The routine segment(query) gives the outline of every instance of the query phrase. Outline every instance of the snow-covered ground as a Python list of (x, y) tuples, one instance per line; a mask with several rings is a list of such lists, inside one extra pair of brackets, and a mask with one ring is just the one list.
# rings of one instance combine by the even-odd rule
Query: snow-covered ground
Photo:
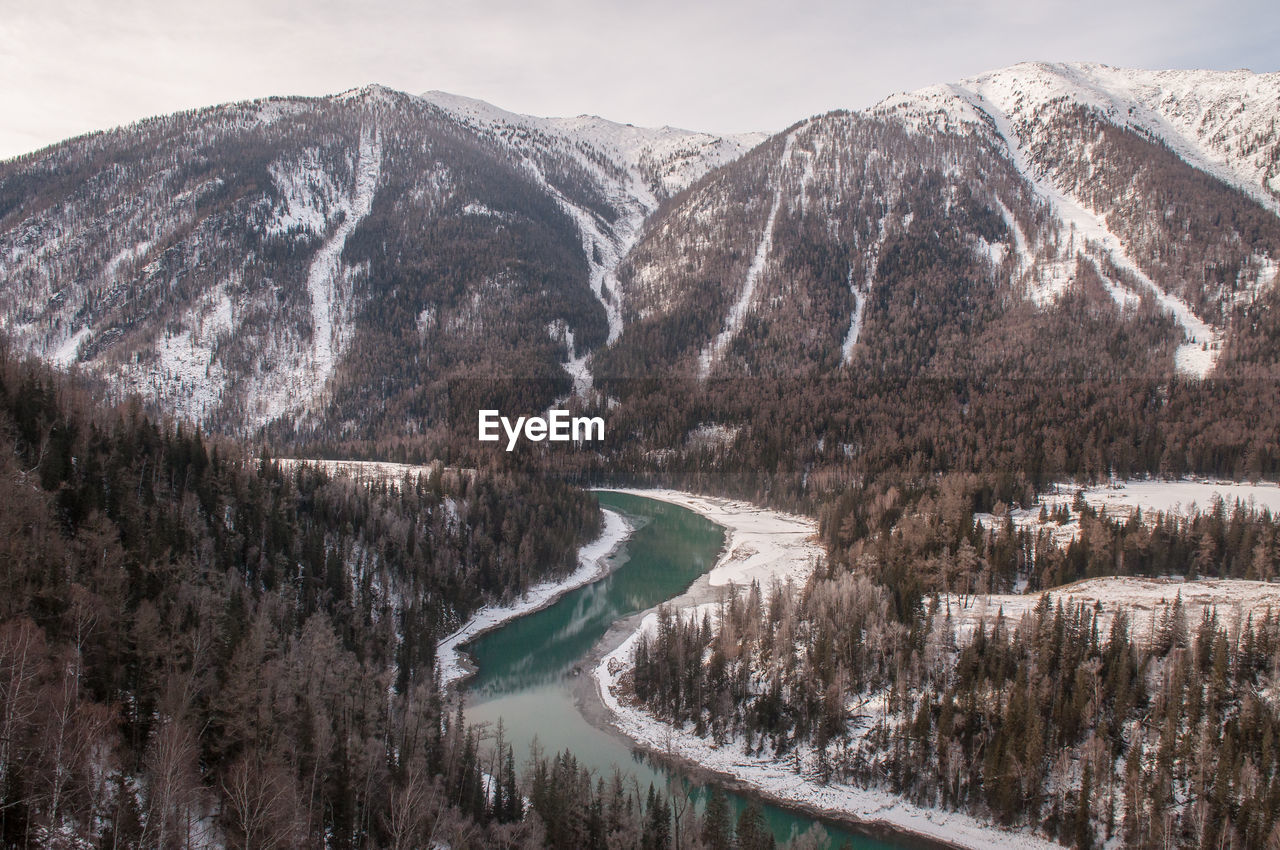
[(619, 513), (602, 508), (604, 526), (600, 537), (579, 549), (578, 568), (562, 580), (543, 582), (529, 589), (521, 599), (506, 605), (484, 607), (456, 631), (437, 644), (437, 658), (443, 686), (456, 683), (470, 673), (471, 666), (461, 647), (481, 634), (511, 620), (544, 607), (565, 593), (589, 583), (605, 574), (609, 568), (609, 559), (631, 532), (632, 527)]
[[(1182, 479), (1171, 481), (1147, 480), (1127, 480), (1086, 488), (1063, 484), (1057, 485), (1054, 492), (1043, 494), (1037, 504), (1025, 509), (1015, 508), (1008, 512), (1016, 528), (1036, 531), (1047, 528), (1059, 544), (1068, 543), (1079, 534), (1079, 517), (1073, 511), (1068, 522), (1060, 524), (1051, 518), (1046, 522), (1040, 522), (1040, 508), (1043, 504), (1051, 515), (1055, 509), (1070, 508), (1077, 492), (1082, 490), (1086, 503), (1109, 518), (1125, 518), (1140, 508), (1145, 518), (1152, 519), (1157, 512), (1186, 515), (1210, 509), (1219, 497), (1230, 510), (1238, 503), (1260, 510), (1269, 510), (1273, 515), (1280, 514), (1280, 485), (1272, 483), (1251, 483)], [(987, 529), (996, 529), (1004, 518), (980, 512), (974, 518)]]
[(1272, 483), (1247, 483), (1223, 481), (1202, 481), (1184, 479), (1175, 481), (1131, 480), (1086, 490), (1085, 498), (1088, 503), (1109, 513), (1127, 513), (1136, 508), (1141, 508), (1146, 514), (1154, 511), (1188, 513), (1195, 509), (1208, 510), (1216, 498), (1221, 498), (1229, 508), (1238, 502), (1280, 514), (1280, 485)]
[[(1053, 604), (1073, 607), (1082, 603), (1094, 609), (1098, 619), (1101, 639), (1105, 639), (1116, 612), (1123, 609), (1129, 613), (1130, 633), (1136, 642), (1148, 639), (1170, 613), (1177, 599), (1181, 599), (1188, 629), (1193, 631), (1200, 622), (1205, 609), (1216, 610), (1219, 626), (1232, 629), (1252, 617), (1255, 622), (1270, 611), (1280, 612), (1280, 584), (1256, 581), (1207, 579), (1188, 581), (1175, 578), (1108, 577), (1084, 580), (1047, 591)], [(955, 626), (957, 644), (966, 642), (978, 623), (990, 625), (1001, 612), (1010, 628), (1036, 607), (1042, 594), (998, 594), (961, 597), (953, 594), (939, 599), (939, 617), (949, 610)]]
[(322, 469), (331, 476), (345, 476), (361, 483), (387, 483), (396, 488), (407, 476), (411, 479), (417, 476), (430, 474), (439, 469), (444, 471), (473, 475), (475, 470), (455, 467), (441, 467), (438, 462), (419, 465), (377, 461), (278, 458), (277, 462), (286, 470), (299, 465), (315, 466)]
[(630, 666), (631, 651), (642, 633), (656, 630), (657, 614), (647, 614), (639, 628), (618, 647), (603, 657), (594, 672), (603, 702), (613, 716), (613, 724), (628, 737), (656, 751), (687, 759), (719, 774), (730, 776), (779, 800), (815, 809), (837, 818), (851, 819), (890, 827), (969, 848), (1056, 848), (1060, 846), (1022, 831), (1004, 831), (966, 815), (912, 805), (887, 792), (840, 784), (821, 785), (815, 777), (815, 767), (809, 758), (802, 758), (799, 772), (790, 756), (782, 762), (765, 755), (747, 755), (739, 742), (733, 740), (718, 748), (711, 740), (661, 722), (619, 697), (621, 677)]
[(131, 391), (157, 398), (179, 418), (198, 423), (220, 402), (226, 382), (226, 370), (217, 355), (220, 342), (234, 332), (235, 303), (231, 293), (234, 281), (223, 281), (182, 316), (180, 330), (175, 333), (167, 329), (155, 340), (155, 360), (126, 364), (119, 381)]
[(84, 327), (71, 334), (65, 341), (58, 345), (49, 359), (55, 364), (62, 367), (68, 367), (77, 360), (80, 346), (91, 334), (90, 328)]
[[(804, 764), (798, 773), (790, 759), (782, 763), (765, 756), (746, 755), (734, 741), (719, 748), (710, 740), (663, 723), (619, 698), (619, 680), (630, 665), (631, 653), (640, 634), (656, 629), (657, 614), (646, 614), (637, 630), (601, 659), (594, 672), (599, 692), (615, 726), (628, 737), (650, 748), (693, 761), (717, 773), (730, 776), (780, 800), (820, 810), (838, 818), (852, 818), (973, 848), (1047, 848), (1060, 846), (1026, 833), (1000, 830), (968, 816), (910, 805), (889, 793), (841, 785), (821, 785)], [(619, 490), (687, 507), (726, 528), (726, 547), (708, 577), (712, 585), (790, 579), (802, 581), (808, 577), (822, 551), (814, 539), (817, 524), (810, 519), (768, 510), (747, 503), (666, 490)]]
[(663, 489), (628, 489), (606, 488), (611, 491), (631, 494), (679, 505), (702, 515), (726, 529), (725, 543), (720, 557), (707, 575), (710, 584), (717, 587), (732, 584), (745, 585), (757, 580), (765, 589), (775, 579), (800, 583), (806, 580), (823, 554), (821, 546), (816, 542), (817, 524), (813, 519), (758, 507), (750, 503)]

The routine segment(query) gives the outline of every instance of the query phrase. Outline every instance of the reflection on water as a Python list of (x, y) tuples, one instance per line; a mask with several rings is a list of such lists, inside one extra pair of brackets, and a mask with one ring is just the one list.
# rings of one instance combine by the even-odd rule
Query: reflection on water
[(570, 672), (615, 620), (649, 608), (681, 593), (700, 575), (709, 568), (724, 542), (721, 528), (683, 508), (623, 494), (600, 494), (601, 503), (647, 519), (628, 541), (623, 566), (597, 582), (567, 594), (547, 609), (517, 620), (476, 640), (469, 648), (480, 670), (468, 686), (473, 703), (557, 681)]
[[(672, 779), (687, 788), (695, 801), (703, 798), (705, 789), (652, 764), (618, 738), (594, 728), (579, 713), (570, 688), (574, 676), (590, 674), (577, 666), (614, 621), (679, 595), (713, 564), (723, 544), (723, 530), (699, 515), (678, 506), (626, 494), (599, 493), (601, 504), (635, 517), (641, 523), (617, 557), (620, 567), (599, 581), (569, 593), (547, 608), (513, 621), (476, 639), (467, 649), (479, 665), (477, 674), (467, 683), (469, 722), (494, 725), (501, 719), (506, 740), (512, 743), (518, 759), (527, 756), (534, 741), (545, 754), (571, 749), (580, 763), (591, 767), (600, 776), (608, 776), (616, 765), (632, 775), (642, 790), (652, 783), (661, 789)], [(773, 806), (765, 806), (765, 817), (780, 842), (809, 828), (814, 820)], [(904, 846), (855, 835), (827, 825), (833, 847), (847, 841), (852, 847), (869, 850)], [(730, 802), (735, 813), (747, 804), (745, 799), (730, 793)]]

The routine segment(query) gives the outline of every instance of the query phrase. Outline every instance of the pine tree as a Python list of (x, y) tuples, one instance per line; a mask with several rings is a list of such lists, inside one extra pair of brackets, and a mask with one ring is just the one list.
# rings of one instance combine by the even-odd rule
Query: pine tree
[(708, 850), (730, 850), (734, 840), (733, 830), (727, 798), (718, 787), (712, 787), (707, 802), (702, 823), (701, 837)]
[(772, 833), (767, 826), (761, 807), (757, 802), (751, 801), (739, 815), (736, 831), (739, 850), (774, 850), (776, 842)]

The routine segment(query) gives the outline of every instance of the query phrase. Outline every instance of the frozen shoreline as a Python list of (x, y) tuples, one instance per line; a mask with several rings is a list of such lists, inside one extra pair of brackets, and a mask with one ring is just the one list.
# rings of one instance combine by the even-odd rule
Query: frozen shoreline
[[(628, 667), (631, 649), (642, 631), (653, 628), (657, 615), (651, 612), (629, 622), (630, 630), (613, 646), (606, 645), (592, 667), (592, 690), (605, 710), (605, 721), (627, 738), (654, 752), (687, 762), (773, 800), (837, 820), (962, 847), (982, 848), (991, 847), (1044, 850), (1062, 846), (1022, 831), (1005, 831), (967, 815), (911, 805), (891, 793), (841, 785), (823, 786), (805, 779), (788, 764), (765, 757), (748, 756), (731, 743), (718, 749), (711, 741), (658, 721), (634, 706), (623, 704), (614, 690)], [(805, 581), (822, 551), (812, 538), (817, 529), (813, 520), (772, 511), (750, 504), (668, 490), (615, 490), (683, 506), (726, 528), (725, 548), (706, 578), (711, 587), (759, 581), (766, 586), (771, 579)], [(692, 591), (671, 602), (682, 612), (697, 606), (701, 595)]]
[(461, 647), (478, 636), (516, 618), (550, 605), (564, 594), (589, 583), (606, 574), (610, 568), (609, 559), (632, 532), (632, 526), (617, 512), (602, 507), (603, 525), (601, 535), (595, 540), (581, 547), (578, 554), (578, 569), (562, 579), (540, 583), (530, 588), (521, 599), (505, 606), (484, 606), (461, 627), (437, 644), (437, 656), (442, 688), (457, 684), (474, 672), (474, 666)]
[(824, 554), (820, 545), (813, 539), (817, 533), (817, 523), (809, 518), (762, 508), (750, 503), (663, 489), (599, 488), (607, 491), (634, 495), (666, 502), (692, 510), (724, 528), (726, 535), (723, 552), (705, 578), (713, 588), (731, 584), (748, 585), (755, 579), (765, 588), (773, 578), (783, 581), (790, 579), (798, 583), (807, 580), (817, 562)]

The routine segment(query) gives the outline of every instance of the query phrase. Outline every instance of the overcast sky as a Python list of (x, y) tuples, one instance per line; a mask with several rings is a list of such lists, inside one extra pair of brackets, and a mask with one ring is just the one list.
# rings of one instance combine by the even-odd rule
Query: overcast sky
[(22, 153), (75, 134), (181, 109), (274, 94), (329, 94), (374, 81), (413, 93), (436, 89), (477, 97), (514, 111), (543, 115), (597, 114), (617, 121), (718, 131), (775, 130), (828, 109), (868, 107), (890, 93), (953, 80), (1024, 60), (1085, 61), (1150, 68), (1280, 69), (1280, 14), (1276, 0), (1173, 0), (1040, 2), (1036, 0), (935, 0), (913, 3), (855, 0), (714, 0), (374, 0), (358, 3), (335, 0), (205, 0), (0, 0), (0, 158)]

